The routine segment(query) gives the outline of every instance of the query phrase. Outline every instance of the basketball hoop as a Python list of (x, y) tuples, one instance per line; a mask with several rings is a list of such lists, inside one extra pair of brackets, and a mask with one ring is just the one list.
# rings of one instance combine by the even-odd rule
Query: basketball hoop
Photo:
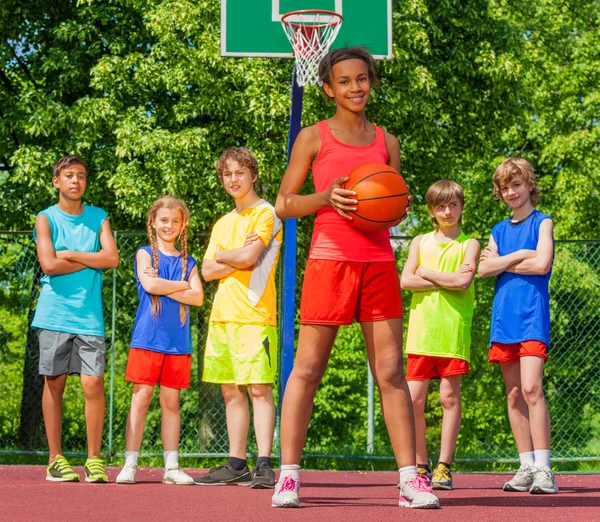
[(339, 31), (343, 20), (341, 15), (332, 11), (322, 10), (301, 10), (287, 13), (281, 16), (282, 26), (293, 49), (296, 65), (297, 82), (299, 86), (320, 84), (318, 76), (318, 64), (329, 50)]

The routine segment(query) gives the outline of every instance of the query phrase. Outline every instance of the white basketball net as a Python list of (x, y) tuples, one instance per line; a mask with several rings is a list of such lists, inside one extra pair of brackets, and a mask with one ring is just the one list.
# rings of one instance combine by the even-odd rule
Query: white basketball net
[(296, 79), (299, 86), (314, 85), (321, 84), (318, 77), (318, 66), (321, 60), (327, 53), (338, 33), (342, 23), (342, 16), (334, 12), (322, 11), (296, 11), (282, 16), (282, 26), (293, 49), (296, 62)]

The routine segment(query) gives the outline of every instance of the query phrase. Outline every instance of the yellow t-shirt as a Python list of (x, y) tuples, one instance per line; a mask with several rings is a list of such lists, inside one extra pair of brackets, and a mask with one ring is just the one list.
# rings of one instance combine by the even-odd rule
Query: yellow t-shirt
[(274, 207), (264, 200), (260, 201), (239, 213), (235, 210), (224, 216), (215, 224), (204, 259), (214, 260), (217, 249), (229, 250), (243, 247), (247, 233), (255, 232), (266, 246), (257, 263), (252, 267), (237, 270), (230, 275), (220, 280), (213, 304), (210, 318), (210, 322), (252, 324), (277, 326), (276, 313), (277, 308), (275, 276), (282, 236), (282, 222), (276, 215)]

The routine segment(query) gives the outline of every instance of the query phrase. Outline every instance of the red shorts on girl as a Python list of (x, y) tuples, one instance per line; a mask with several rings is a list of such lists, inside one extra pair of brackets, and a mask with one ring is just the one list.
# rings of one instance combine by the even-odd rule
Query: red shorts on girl
[(126, 369), (125, 380), (129, 382), (154, 386), (158, 384), (167, 387), (177, 389), (189, 388), (190, 384), (191, 366), (192, 358), (191, 354), (167, 354), (131, 347), (129, 354)]
[(317, 259), (309, 259), (305, 271), (300, 309), (300, 324), (335, 325), (350, 325), (355, 318), (358, 322), (371, 322), (403, 317), (402, 300), (398, 273), (395, 261), (365, 262), (340, 261)]
[(406, 376), (406, 380), (413, 381), (435, 379), (457, 375), (465, 375), (469, 373), (469, 365), (468, 361), (457, 358), (428, 356), (426, 355), (408, 354)]
[(531, 340), (510, 344), (498, 343), (494, 342), (489, 350), (488, 361), (492, 363), (509, 362), (515, 362), (519, 361), (521, 357), (530, 356), (540, 357), (546, 361), (548, 360), (546, 344), (540, 341)]

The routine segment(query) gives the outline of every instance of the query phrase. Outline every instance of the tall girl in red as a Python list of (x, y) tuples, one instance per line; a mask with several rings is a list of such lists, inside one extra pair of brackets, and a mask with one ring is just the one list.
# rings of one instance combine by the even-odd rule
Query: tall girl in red
[[(329, 119), (303, 129), (295, 142), (288, 167), (283, 178), (276, 203), (276, 212), (280, 218), (298, 218), (316, 212), (313, 236), (304, 279), (300, 309), (300, 331), (294, 367), (287, 384), (282, 410), (280, 439), (282, 456), (281, 474), (272, 499), (272, 507), (299, 507), (300, 461), (311, 416), (315, 394), (326, 368), (339, 326), (352, 324), (354, 318), (361, 324), (370, 366), (379, 389), (384, 418), (400, 473), (400, 507), (439, 508), (439, 502), (426, 481), (416, 471), (414, 418), (408, 386), (403, 373), (402, 345), (403, 315), (399, 279), (388, 231), (363, 233), (352, 226), (350, 212), (356, 209), (355, 192), (340, 188), (351, 171), (358, 166), (370, 162), (383, 163), (400, 170), (400, 149), (398, 139), (366, 120), (365, 107), (376, 78), (376, 65), (372, 56), (360, 46), (329, 51), (318, 67), (324, 95), (336, 104), (336, 114)], [(306, 196), (298, 194), (311, 168), (316, 192)]]

